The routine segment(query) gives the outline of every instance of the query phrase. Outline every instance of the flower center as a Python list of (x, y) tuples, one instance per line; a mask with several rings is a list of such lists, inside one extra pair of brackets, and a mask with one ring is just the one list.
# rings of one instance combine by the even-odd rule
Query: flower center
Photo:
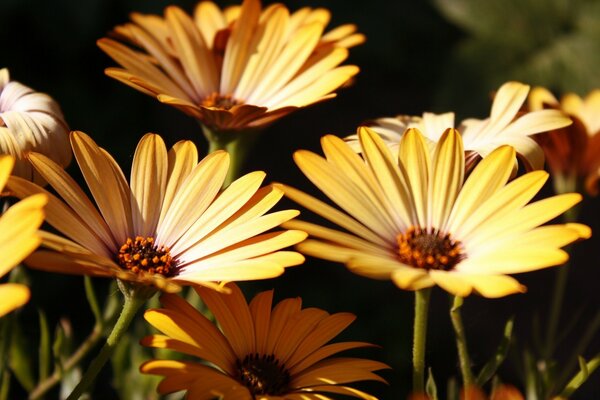
[(233, 106), (243, 103), (235, 99), (230, 95), (222, 95), (215, 92), (210, 95), (202, 100), (201, 105), (205, 107), (222, 109), (223, 110), (230, 110)]
[(255, 353), (246, 356), (242, 362), (238, 361), (238, 367), (239, 379), (242, 384), (247, 387), (252, 395), (273, 395), (275, 396), (284, 394), (288, 391), (291, 378), (289, 373), (283, 364), (280, 364), (274, 355), (260, 355)]
[(402, 233), (397, 236), (399, 260), (403, 263), (418, 268), (423, 268), (429, 270), (452, 270), (465, 256), (462, 252), (462, 244), (458, 241), (453, 240), (450, 234), (445, 234), (435, 229), (429, 230), (422, 230), (419, 228), (411, 227), (406, 232)]
[(169, 247), (154, 245), (154, 237), (145, 237), (137, 236), (135, 239), (127, 238), (126, 242), (120, 247), (117, 257), (117, 262), (122, 268), (130, 270), (136, 274), (143, 270), (152, 274), (157, 273), (168, 277), (173, 275), (178, 263), (171, 255)]

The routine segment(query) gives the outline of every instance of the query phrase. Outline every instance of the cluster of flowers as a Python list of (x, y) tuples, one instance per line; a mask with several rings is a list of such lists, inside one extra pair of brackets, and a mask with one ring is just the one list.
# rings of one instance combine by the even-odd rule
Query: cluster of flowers
[[(343, 263), (353, 272), (370, 278), (391, 280), (401, 289), (416, 291), (437, 286), (461, 298), (473, 293), (492, 298), (526, 291), (510, 274), (530, 271), (564, 263), (569, 257), (562, 247), (592, 234), (586, 225), (571, 223), (542, 226), (582, 200), (579, 193), (564, 193), (531, 203), (550, 175), (544, 171), (544, 150), (555, 181), (574, 191), (582, 184), (595, 195), (600, 171), (600, 91), (582, 99), (571, 93), (559, 102), (549, 91), (515, 82), (506, 83), (497, 91), (488, 119), (465, 119), (455, 128), (454, 113), (376, 119), (345, 139), (330, 135), (321, 138), (324, 157), (302, 149), (293, 156), (299, 168), (338, 208), (282, 183), (262, 186), (266, 173), (252, 172), (228, 182), (232, 154), (218, 149), (201, 160), (192, 141), (180, 141), (169, 149), (158, 134), (146, 134), (135, 150), (129, 182), (111, 155), (83, 132), (69, 131), (57, 104), (48, 96), (11, 81), (6, 70), (0, 71), (0, 151), (0, 186), (10, 195), (23, 199), (8, 209), (0, 219), (3, 253), (0, 270), (2, 276), (25, 258), (29, 267), (52, 272), (116, 278), (128, 288), (130, 296), (161, 291), (163, 308), (146, 311), (145, 319), (163, 333), (142, 339), (143, 346), (166, 348), (200, 358), (205, 362), (153, 360), (141, 365), (142, 372), (166, 377), (157, 388), (161, 394), (187, 389), (189, 399), (246, 398), (325, 399), (336, 393), (370, 400), (371, 396), (346, 384), (363, 380), (385, 381), (374, 372), (388, 367), (379, 361), (331, 356), (348, 349), (371, 346), (362, 342), (328, 343), (353, 321), (354, 315), (303, 307), (300, 298), (286, 299), (272, 308), (272, 291), (259, 294), (248, 304), (234, 282), (277, 277), (288, 267), (304, 263), (303, 254)], [(291, 14), (281, 3), (262, 9), (258, 0), (247, 0), (241, 5), (222, 10), (210, 2), (200, 2), (192, 16), (172, 5), (163, 16), (133, 14), (131, 21), (97, 44), (123, 68), (108, 68), (106, 74), (201, 121), (208, 139), (229, 144), (299, 108), (336, 96), (333, 92), (359, 72), (356, 66), (342, 65), (349, 48), (365, 41), (352, 24), (323, 33), (330, 18), (328, 10), (304, 8)], [(298, 210), (270, 211), (284, 195), (343, 229), (339, 230), (296, 219)], [(0, 285), (1, 315), (26, 303), (29, 295), (23, 284)], [(192, 285), (214, 315), (221, 330), (174, 292)], [(93, 199), (64, 170), (73, 153)], [(44, 219), (57, 233), (38, 230)], [(284, 249), (295, 244), (297, 251)]]

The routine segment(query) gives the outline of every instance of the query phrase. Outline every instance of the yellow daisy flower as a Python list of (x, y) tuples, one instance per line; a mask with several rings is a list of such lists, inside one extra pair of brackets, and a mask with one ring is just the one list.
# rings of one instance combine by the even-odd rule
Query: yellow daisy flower
[(213, 2), (203, 1), (198, 4), (192, 17), (176, 6), (167, 7), (163, 16), (131, 14), (132, 22), (116, 28), (114, 34), (135, 48), (107, 38), (100, 39), (97, 45), (124, 68), (110, 68), (105, 71), (107, 75), (180, 110), (197, 119), (213, 131), (233, 131), (264, 126), (297, 109), (335, 96), (333, 92), (358, 72), (357, 66), (338, 66), (348, 57), (348, 48), (364, 42), (364, 36), (357, 33), (354, 25), (344, 25), (322, 34), (330, 19), (330, 11), (305, 7), (291, 14), (284, 5), (277, 3), (262, 10), (260, 0), (245, 0), (242, 5), (221, 10)]
[[(461, 132), (464, 149), (467, 154), (467, 169), (472, 168), (477, 161), (503, 145), (513, 146), (528, 170), (544, 168), (544, 152), (530, 136), (569, 125), (572, 121), (559, 110), (538, 110), (523, 114), (520, 110), (527, 98), (530, 87), (518, 82), (507, 82), (499, 88), (494, 98), (489, 117), (483, 120), (472, 118), (463, 120), (457, 129)], [(390, 147), (393, 153), (397, 153), (401, 137), (408, 128), (418, 128), (424, 136), (432, 153), (446, 129), (455, 127), (454, 113), (450, 112), (442, 114), (425, 113), (420, 117), (403, 115), (393, 118), (380, 118), (369, 124), (370, 128), (379, 134)], [(361, 150), (357, 135), (351, 135), (346, 139), (356, 151)]]
[(211, 154), (198, 163), (196, 147), (189, 141), (177, 142), (169, 152), (160, 136), (148, 133), (140, 140), (134, 156), (129, 184), (120, 168), (108, 153), (83, 132), (71, 132), (71, 143), (76, 159), (97, 207), (88, 198), (74, 180), (49, 158), (37, 153), (29, 154), (30, 162), (62, 199), (21, 178), (11, 177), (6, 186), (19, 197), (46, 192), (50, 200), (46, 210), (46, 221), (66, 237), (42, 231), (43, 245), (51, 250), (39, 251), (28, 258), (27, 265), (38, 269), (61, 273), (116, 277), (122, 280), (155, 286), (166, 291), (179, 290), (179, 285), (193, 283), (219, 288), (214, 282), (271, 278), (280, 275), (285, 267), (303, 263), (303, 257), (295, 252), (279, 250), (304, 240), (306, 233), (298, 231), (268, 231), (299, 214), (294, 209), (267, 213), (282, 196), (281, 191), (270, 186), (259, 188), (266, 175), (259, 171), (250, 173), (233, 182), (227, 189), (219, 193), (229, 166), (229, 155), (221, 150)]
[(43, 180), (33, 169), (25, 156), (27, 152), (34, 151), (44, 154), (64, 168), (70, 163), (72, 155), (68, 142), (68, 127), (58, 104), (47, 94), (36, 92), (32, 89), (18, 82), (10, 80), (8, 68), (0, 69), (0, 153), (13, 156), (16, 160), (12, 174), (31, 180), (39, 184), (44, 184)]
[(186, 390), (188, 399), (200, 400), (217, 398), (246, 400), (255, 399), (331, 399), (330, 394), (340, 394), (362, 399), (376, 399), (370, 395), (345, 384), (367, 380), (386, 382), (372, 371), (388, 368), (384, 363), (364, 359), (344, 357), (328, 358), (333, 355), (349, 349), (372, 346), (362, 342), (345, 342), (326, 344), (356, 319), (354, 315), (347, 313), (330, 314), (317, 308), (301, 308), (301, 298), (286, 298), (271, 309), (273, 291), (261, 292), (248, 305), (239, 287), (230, 283), (231, 294), (223, 294), (200, 287), (196, 289), (214, 315), (222, 331), (177, 295), (166, 294), (160, 298), (164, 308), (147, 310), (144, 316), (147, 321), (164, 334), (146, 337), (140, 342), (145, 346), (170, 349), (199, 358), (206, 362), (166, 360), (150, 360), (140, 367), (142, 372), (166, 377), (157, 387), (160, 394)]
[(401, 289), (416, 290), (436, 285), (455, 295), (463, 297), (475, 292), (486, 297), (497, 297), (524, 291), (524, 287), (507, 274), (525, 272), (564, 263), (569, 255), (560, 248), (580, 238), (590, 237), (589, 227), (577, 224), (538, 226), (554, 218), (580, 201), (582, 197), (574, 192), (527, 204), (539, 192), (549, 175), (544, 171), (530, 172), (507, 184), (514, 164), (515, 150), (509, 146), (501, 146), (481, 161), (466, 179), (463, 143), (457, 131), (450, 128), (441, 136), (432, 155), (428, 150), (425, 138), (417, 129), (409, 129), (402, 137), (397, 161), (380, 137), (372, 129), (361, 127), (358, 131), (362, 157), (336, 136), (324, 136), (322, 144), (326, 159), (307, 151), (295, 152), (295, 161), (306, 176), (333, 201), (343, 209), (345, 213), (293, 188), (281, 185), (287, 196), (309, 209), (345, 229), (348, 233), (301, 221), (289, 221), (284, 227), (304, 230), (314, 238), (298, 245), (298, 249), (308, 255), (344, 263), (352, 272), (376, 279), (391, 279)]
[(584, 182), (587, 192), (593, 195), (598, 195), (598, 183), (600, 179), (600, 89), (596, 89), (583, 98), (573, 93), (569, 93), (563, 96), (560, 102), (546, 88), (538, 87), (533, 89), (529, 96), (528, 103), (529, 110), (538, 110), (546, 108), (550, 108), (562, 110), (573, 119), (574, 123), (566, 128), (551, 131), (536, 137), (539, 143), (544, 150), (549, 168), (563, 187), (570, 184), (569, 190), (575, 190), (579, 179)]
[[(47, 202), (47, 197), (41, 194), (26, 198), (10, 207), (0, 218), (0, 252), (2, 256), (0, 262), (0, 278), (6, 274), (37, 248), (41, 240), (37, 231), (44, 219), (43, 208)], [(24, 285), (13, 283), (0, 284), (0, 317), (25, 304), (30, 298), (29, 289)], [(11, 156), (0, 156), (0, 190), (5, 186), (15, 162)]]

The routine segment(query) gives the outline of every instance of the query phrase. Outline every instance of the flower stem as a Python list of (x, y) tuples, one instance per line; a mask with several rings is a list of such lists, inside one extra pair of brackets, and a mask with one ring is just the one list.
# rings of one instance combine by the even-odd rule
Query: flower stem
[(105, 343), (100, 352), (92, 362), (79, 383), (68, 397), (67, 400), (77, 400), (89, 387), (94, 381), (99, 372), (112, 355), (117, 345), (121, 338), (126, 332), (130, 324), (140, 307), (154, 294), (154, 290), (150, 291), (147, 287), (133, 287), (129, 288), (125, 284), (121, 283), (120, 287), (125, 297), (125, 299), (121, 313)]
[(80, 346), (66, 361), (60, 368), (56, 368), (52, 374), (46, 379), (40, 382), (36, 387), (29, 395), (29, 400), (36, 400), (42, 398), (42, 396), (60, 382), (64, 374), (71, 370), (74, 367), (87, 355), (89, 351), (95, 347), (102, 337), (102, 328), (100, 324), (96, 324), (90, 334)]
[(223, 132), (214, 131), (202, 124), (202, 129), (205, 136), (209, 143), (209, 153), (219, 150), (224, 150), (228, 152), (230, 156), (230, 166), (223, 187), (227, 187), (232, 182), (240, 176), (243, 164), (257, 136), (257, 131), (253, 130), (243, 131), (221, 131)]
[(451, 321), (454, 329), (459, 360), (462, 378), (463, 380), (463, 387), (466, 388), (474, 384), (474, 377), (470, 367), (471, 363), (468, 351), (467, 342), (460, 310), (463, 304), (463, 298), (455, 295), (450, 312)]
[[(551, 306), (550, 306), (546, 340), (545, 346), (543, 348), (544, 352), (543, 356), (549, 361), (554, 350), (557, 331), (561, 313), (566, 287), (569, 269), (569, 262), (557, 268)], [(562, 218), (565, 223), (576, 222), (578, 217), (580, 207), (576, 206), (566, 211)], [(555, 189), (558, 194), (564, 193), (574, 185), (566, 185), (567, 189), (562, 190), (555, 182)], [(565, 248), (566, 253), (570, 253), (570, 245)]]
[(431, 287), (415, 291), (415, 309), (413, 331), (413, 392), (418, 393), (425, 393), (425, 351), (426, 345), (427, 323), (428, 311), (431, 291)]

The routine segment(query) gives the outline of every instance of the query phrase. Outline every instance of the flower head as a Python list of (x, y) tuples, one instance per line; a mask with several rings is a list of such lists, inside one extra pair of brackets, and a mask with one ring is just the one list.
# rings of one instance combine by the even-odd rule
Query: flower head
[(163, 16), (132, 14), (132, 22), (116, 28), (115, 35), (129, 45), (107, 38), (100, 39), (97, 45), (124, 68), (108, 68), (106, 74), (146, 94), (157, 97), (159, 101), (173, 106), (195, 118), (214, 131), (233, 131), (261, 127), (297, 109), (335, 96), (333, 92), (358, 72), (356, 66), (339, 66), (348, 56), (348, 48), (364, 42), (364, 36), (356, 33), (354, 25), (343, 25), (323, 35), (330, 18), (329, 10), (303, 8), (291, 14), (281, 3), (274, 4), (262, 10), (260, 0), (245, 0), (242, 5), (221, 10), (211, 1), (202, 1), (197, 5), (193, 17), (174, 5), (167, 7)]
[[(558, 109), (564, 112), (572, 118), (574, 123), (568, 127), (554, 130), (535, 137), (544, 150), (549, 167), (556, 178), (563, 181), (571, 179), (583, 181), (588, 192), (593, 195), (598, 195), (598, 182), (600, 178), (600, 89), (592, 91), (584, 99), (573, 93), (565, 94), (559, 102), (547, 89), (540, 87), (535, 87), (529, 95), (528, 106), (529, 110), (540, 110), (545, 108)], [(572, 185), (574, 190), (576, 185)]]
[(140, 368), (142, 372), (166, 377), (157, 387), (161, 394), (187, 390), (188, 399), (206, 399), (218, 397), (226, 399), (298, 399), (309, 398), (330, 399), (330, 394), (341, 394), (363, 399), (374, 399), (374, 397), (346, 385), (353, 382), (367, 380), (386, 382), (372, 371), (388, 368), (384, 363), (364, 359), (343, 357), (330, 358), (330, 356), (349, 349), (372, 346), (362, 342), (343, 342), (327, 344), (355, 319), (354, 315), (347, 313), (330, 314), (317, 308), (301, 308), (301, 298), (284, 299), (271, 310), (273, 291), (261, 292), (248, 305), (239, 287), (229, 283), (230, 295), (196, 287), (197, 292), (214, 315), (222, 331), (177, 295), (167, 294), (160, 297), (164, 309), (152, 309), (145, 312), (146, 320), (165, 335), (146, 336), (141, 343), (146, 346), (170, 349), (199, 358), (205, 362), (165, 360), (154, 360), (144, 363)]
[[(306, 233), (297, 231), (268, 231), (299, 214), (294, 209), (267, 213), (282, 196), (281, 191), (272, 187), (259, 188), (266, 174), (258, 171), (241, 177), (220, 193), (229, 164), (229, 155), (222, 151), (214, 152), (198, 163), (196, 147), (189, 141), (180, 141), (168, 152), (160, 135), (148, 134), (141, 139), (135, 152), (129, 185), (120, 168), (108, 153), (82, 132), (71, 132), (71, 142), (76, 159), (97, 207), (88, 198), (75, 181), (50, 159), (40, 154), (32, 153), (28, 156), (32, 164), (62, 199), (49, 193), (46, 221), (66, 237), (42, 231), (43, 245), (51, 250), (39, 251), (28, 258), (27, 263), (34, 268), (56, 272), (111, 277), (146, 285), (154, 285), (165, 291), (178, 290), (180, 284), (194, 283), (219, 288), (214, 282), (260, 279), (281, 275), (285, 267), (304, 262), (299, 253), (279, 250), (305, 239)], [(40, 187), (18, 177), (10, 177), (7, 187), (19, 197), (46, 191)]]
[[(507, 82), (498, 89), (492, 105), (490, 116), (484, 120), (472, 118), (463, 120), (457, 128), (462, 135), (464, 145), (464, 149), (467, 153), (467, 169), (471, 169), (475, 162), (491, 153), (495, 149), (503, 145), (511, 145), (516, 149), (516, 153), (525, 164), (526, 170), (543, 169), (544, 161), (544, 155), (542, 150), (530, 136), (538, 133), (560, 128), (571, 124), (571, 120), (561, 112), (556, 110), (539, 110), (524, 114), (520, 111), (529, 91), (529, 86), (516, 82)], [(410, 116), (399, 116), (395, 118), (380, 118), (370, 124), (370, 128), (381, 136), (391, 149), (393, 153), (397, 153), (401, 137), (408, 128), (417, 128), (422, 132), (429, 147), (432, 152), (446, 129), (455, 127), (454, 113), (450, 112), (445, 114), (424, 113), (422, 117)], [(354, 149), (361, 150), (357, 135), (351, 135), (347, 139)]]
[(514, 165), (515, 151), (511, 146), (501, 146), (483, 159), (465, 180), (465, 160), (462, 139), (456, 130), (448, 129), (440, 138), (432, 155), (422, 134), (415, 128), (407, 130), (400, 142), (398, 158), (392, 155), (380, 137), (370, 129), (362, 127), (358, 131), (362, 157), (336, 136), (324, 136), (322, 144), (326, 159), (307, 151), (295, 152), (295, 161), (303, 172), (317, 187), (342, 208), (343, 212), (293, 188), (281, 185), (287, 196), (309, 209), (348, 231), (344, 232), (301, 221), (289, 221), (284, 227), (305, 230), (313, 238), (297, 246), (299, 250), (312, 256), (345, 263), (350, 270), (358, 274), (377, 279), (391, 279), (401, 289), (414, 290), (437, 285), (451, 293), (463, 297), (475, 291), (485, 297), (498, 297), (523, 291), (524, 287), (507, 274), (525, 272), (563, 263), (569, 257), (560, 247), (591, 234), (588, 227), (577, 224), (538, 226), (554, 218), (580, 201), (581, 195), (574, 193), (562, 195), (527, 204), (538, 193), (549, 175), (544, 171), (530, 172), (507, 184)]
[(71, 152), (68, 142), (68, 128), (58, 104), (47, 94), (36, 92), (32, 89), (18, 82), (10, 80), (8, 69), (0, 69), (0, 152), (14, 157), (16, 162), (12, 173), (40, 184), (44, 183), (43, 179), (34, 170), (25, 158), (25, 154), (30, 151), (36, 151), (49, 157), (62, 167), (66, 167), (71, 160)]
[[(37, 248), (41, 240), (37, 231), (44, 219), (43, 207), (47, 202), (46, 195), (39, 194), (27, 198), (11, 206), (0, 218), (0, 249), (2, 256), (0, 263), (0, 278), (6, 274)], [(23, 285), (14, 283), (0, 284), (0, 317), (21, 306), (29, 300), (30, 294), (29, 289)], [(4, 155), (0, 157), (0, 190), (4, 188), (15, 162), (12, 157)]]

